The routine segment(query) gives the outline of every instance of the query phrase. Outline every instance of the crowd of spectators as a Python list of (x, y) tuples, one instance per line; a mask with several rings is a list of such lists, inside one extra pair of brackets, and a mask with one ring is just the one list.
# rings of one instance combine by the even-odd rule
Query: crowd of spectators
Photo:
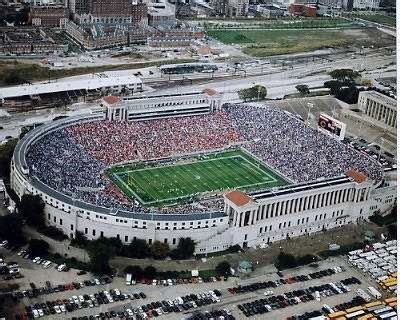
[[(199, 116), (171, 118), (135, 122), (105, 121), (86, 122), (59, 129), (46, 135), (32, 145), (27, 154), (27, 161), (34, 175), (49, 187), (82, 201), (109, 208), (144, 213), (149, 213), (152, 209), (143, 207), (136, 201), (131, 201), (104, 175), (104, 170), (111, 165), (127, 161), (163, 158), (205, 151), (225, 148), (234, 143), (239, 143), (250, 152), (293, 182), (305, 182), (323, 178), (329, 178), (341, 175), (351, 169), (361, 172), (373, 180), (381, 180), (383, 171), (377, 162), (342, 143), (307, 126), (302, 122), (279, 109), (267, 107), (254, 107), (243, 105), (226, 105), (222, 111)], [(161, 213), (189, 213), (222, 210), (223, 202), (221, 198), (213, 200), (198, 200), (194, 203), (182, 203), (178, 205), (157, 209)]]
[(268, 107), (258, 107), (242, 105), (226, 105), (225, 110), (229, 115), (232, 126), (239, 132), (242, 139), (247, 142), (245, 148), (257, 157), (289, 179), (294, 182), (306, 182), (316, 180), (320, 178), (330, 178), (342, 175), (351, 169), (362, 173), (373, 180), (381, 180), (383, 172), (379, 164), (371, 158), (358, 152), (349, 146), (308, 126), (303, 122), (280, 109)]
[(218, 112), (212, 114), (189, 117), (182, 117), (159, 119), (147, 121), (131, 122), (107, 121), (84, 123), (68, 127), (67, 130), (78, 144), (93, 158), (107, 165), (128, 161), (155, 159), (222, 148), (231, 143), (237, 142), (239, 138), (238, 134), (231, 127), (226, 113)]

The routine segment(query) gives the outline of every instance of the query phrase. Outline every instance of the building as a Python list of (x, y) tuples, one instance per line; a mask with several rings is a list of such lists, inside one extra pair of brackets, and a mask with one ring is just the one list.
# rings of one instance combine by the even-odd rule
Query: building
[(354, 0), (352, 8), (355, 9), (378, 9), (380, 5), (380, 0)]
[(284, 10), (279, 7), (281, 6), (271, 5), (258, 5), (256, 11), (259, 15), (268, 19), (282, 17), (284, 14)]
[(201, 92), (186, 93), (165, 95), (155, 95), (143, 97), (123, 97), (120, 99), (113, 97), (105, 97), (103, 103), (106, 108), (106, 119), (111, 121), (116, 120), (121, 121), (126, 120), (130, 121), (138, 119), (149, 119), (160, 118), (173, 115), (178, 116), (201, 114), (212, 112), (221, 108), (221, 94), (211, 89), (206, 89)]
[(31, 145), (45, 136), (48, 132), (78, 123), (99, 120), (105, 116), (112, 120), (128, 119), (138, 121), (154, 116), (154, 112), (163, 117), (191, 114), (190, 106), (204, 104), (210, 111), (210, 105), (206, 95), (216, 95), (214, 91), (172, 97), (152, 97), (147, 101), (143, 98), (127, 98), (123, 100), (113, 97), (106, 98), (107, 110), (106, 115), (77, 116), (58, 120), (41, 126), (28, 133), (16, 146), (11, 165), (11, 186), (19, 198), (26, 194), (40, 195), (45, 204), (46, 223), (59, 228), (72, 238), (76, 231), (80, 231), (90, 240), (102, 237), (117, 237), (126, 245), (136, 238), (144, 239), (150, 244), (157, 240), (175, 247), (181, 237), (191, 237), (196, 243), (195, 254), (202, 254), (221, 251), (235, 245), (243, 247), (255, 247), (281, 240), (323, 231), (366, 219), (376, 211), (385, 212), (391, 209), (396, 202), (396, 181), (385, 181), (386, 175), (396, 175), (396, 168), (387, 169), (382, 181), (371, 181), (365, 175), (353, 170), (347, 171), (345, 175), (309, 182), (292, 184), (268, 190), (246, 193), (236, 190), (226, 191), (222, 196), (224, 204), (220, 211), (196, 213), (141, 213), (103, 207), (78, 200), (68, 195), (50, 188), (32, 174), (26, 160), (26, 154)]
[(247, 16), (249, 9), (249, 0), (213, 0), (212, 3), (212, 7), (213, 5), (215, 15), (220, 16), (232, 17), (241, 16)]
[(137, 3), (132, 4), (132, 22), (136, 25), (144, 27), (148, 25), (148, 15), (147, 13), (148, 9), (146, 4), (144, 3), (139, 2)]
[(36, 7), (31, 7), (29, 15), (29, 19), (32, 25), (37, 26), (47, 26), (60, 27), (64, 26), (67, 20), (69, 20), (69, 10), (63, 6), (34, 6)]
[(247, 16), (249, 8), (249, 0), (229, 0), (229, 16), (235, 17), (238, 16)]
[(18, 55), (29, 54), (60, 53), (65, 51), (69, 48), (66, 45), (58, 43), (41, 28), (21, 27), (16, 28), (12, 27), (6, 27), (4, 28), (0, 28), (0, 54), (14, 54)]
[(397, 128), (397, 104), (396, 100), (381, 93), (374, 91), (364, 91), (360, 92), (358, 102), (358, 107), (368, 116), (375, 119), (381, 123), (392, 128)]
[(317, 8), (314, 6), (306, 4), (305, 4), (294, 3), (289, 6), (289, 12), (291, 15), (300, 16), (312, 17), (316, 17), (317, 13)]
[(318, 1), (318, 5), (320, 5), (325, 6), (331, 8), (335, 8), (340, 9), (344, 7), (344, 5), (343, 0), (320, 0)]
[[(113, 24), (113, 25), (101, 23), (86, 24), (88, 23), (77, 24), (72, 21), (68, 21), (65, 25), (65, 30), (68, 35), (81, 45), (82, 48), (86, 50), (90, 50), (113, 47), (114, 46), (128, 46), (134, 43), (138, 43), (142, 44), (147, 42), (147, 39), (150, 35), (146, 29), (136, 28), (132, 23), (122, 24)], [(91, 17), (87, 15), (79, 15), (78, 19), (86, 17)]]
[[(88, 0), (88, 10), (90, 14), (97, 18), (102, 20), (105, 18), (113, 18), (130, 17), (132, 12), (132, 1), (128, 0), (115, 0), (111, 1), (105, 0)], [(116, 22), (121, 22), (120, 20)]]

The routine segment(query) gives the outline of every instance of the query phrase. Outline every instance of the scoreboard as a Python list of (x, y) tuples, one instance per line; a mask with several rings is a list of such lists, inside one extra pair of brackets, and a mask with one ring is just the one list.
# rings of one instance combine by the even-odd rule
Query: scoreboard
[(345, 136), (346, 124), (335, 119), (325, 114), (321, 113), (318, 122), (318, 127), (319, 131), (323, 132), (330, 135), (339, 140), (343, 140)]

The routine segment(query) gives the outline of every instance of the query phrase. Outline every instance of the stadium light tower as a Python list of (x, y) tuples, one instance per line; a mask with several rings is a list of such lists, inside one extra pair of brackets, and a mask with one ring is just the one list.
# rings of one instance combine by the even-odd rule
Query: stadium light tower
[(310, 112), (311, 110), (314, 106), (314, 104), (309, 102), (308, 104), (307, 102), (308, 111), (307, 115), (307, 119), (306, 123), (308, 127), (309, 126)]

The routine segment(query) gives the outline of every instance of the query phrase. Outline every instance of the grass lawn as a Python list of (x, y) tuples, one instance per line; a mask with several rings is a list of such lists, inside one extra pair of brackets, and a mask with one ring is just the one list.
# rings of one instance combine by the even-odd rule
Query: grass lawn
[(327, 47), (333, 47), (344, 46), (350, 44), (352, 38), (344, 33), (340, 30), (217, 30), (213, 30), (206, 33), (210, 36), (226, 44), (238, 44), (247, 45), (243, 48), (243, 52), (250, 55), (261, 57), (273, 55), (286, 54), (311, 51)]
[(176, 163), (169, 163), (162, 166), (137, 166), (131, 165), (109, 169), (107, 173), (110, 178), (129, 199), (137, 199), (143, 206), (159, 206), (165, 204), (169, 204), (198, 195), (209, 192), (217, 192), (229, 189), (251, 190), (265, 188), (270, 188), (288, 184), (285, 180), (268, 167), (241, 151), (229, 151), (200, 156)]
[(387, 16), (383, 15), (359, 15), (358, 17), (361, 19), (367, 20), (373, 22), (384, 24), (394, 27), (396, 26), (396, 17)]

